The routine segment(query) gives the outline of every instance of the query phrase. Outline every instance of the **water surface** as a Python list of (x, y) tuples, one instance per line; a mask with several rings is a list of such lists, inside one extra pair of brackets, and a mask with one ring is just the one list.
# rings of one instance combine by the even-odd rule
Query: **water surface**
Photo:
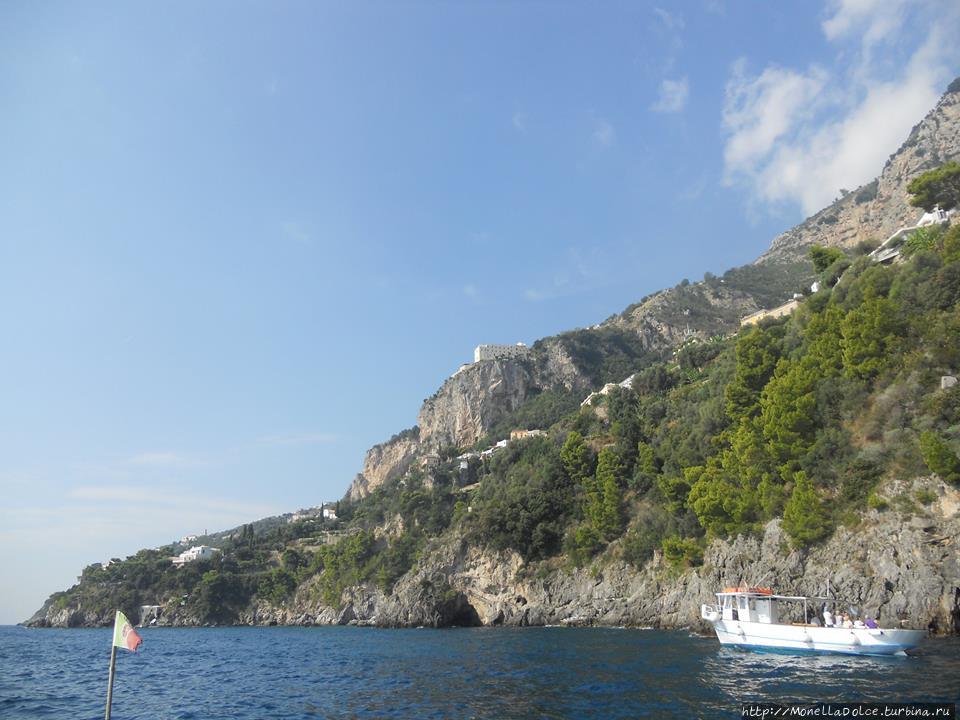
[[(136, 654), (119, 650), (113, 709), (113, 718), (227, 719), (260, 720), (267, 718), (624, 718), (650, 717), (739, 718), (740, 702), (957, 701), (960, 696), (960, 639), (930, 640), (919, 657), (872, 658), (822, 655), (800, 656), (721, 649), (716, 640), (682, 632), (562, 628), (414, 630), (328, 627), (320, 628), (245, 628), (147, 629), (142, 632), (144, 644)], [(48, 630), (0, 627), (0, 718), (102, 718), (110, 650), (111, 630)]]

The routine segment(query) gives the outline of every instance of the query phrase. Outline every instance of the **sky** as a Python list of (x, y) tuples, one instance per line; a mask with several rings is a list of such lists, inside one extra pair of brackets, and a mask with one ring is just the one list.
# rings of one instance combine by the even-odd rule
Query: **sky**
[(960, 71), (960, 6), (951, 0), (556, 2), (36, 2), (0, 2), (0, 558), (0, 624), (22, 622), (91, 563), (342, 497), (369, 447), (414, 424), (419, 406), (483, 343), (525, 342), (602, 321), (648, 293), (754, 260), (774, 237), (848, 190), (870, 181)]

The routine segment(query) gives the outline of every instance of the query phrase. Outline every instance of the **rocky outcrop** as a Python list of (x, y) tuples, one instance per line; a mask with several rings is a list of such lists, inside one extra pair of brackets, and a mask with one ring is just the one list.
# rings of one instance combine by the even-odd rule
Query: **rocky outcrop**
[(711, 337), (736, 331), (741, 318), (754, 312), (760, 307), (755, 297), (748, 293), (725, 287), (719, 283), (712, 285), (705, 282), (699, 282), (687, 286), (660, 291), (607, 323), (631, 330), (639, 335), (645, 349), (654, 350), (677, 347), (691, 340), (705, 340)]
[[(933, 479), (920, 478), (911, 483), (893, 483), (882, 489), (887, 495), (909, 497), (921, 489), (934, 491), (939, 498), (925, 509), (916, 508), (909, 519), (897, 511), (870, 511), (856, 529), (840, 528), (829, 541), (808, 551), (791, 550), (777, 520), (769, 522), (761, 535), (711, 543), (701, 566), (685, 572), (669, 569), (657, 558), (641, 570), (616, 559), (577, 569), (526, 565), (517, 553), (486, 551), (456, 539), (439, 540), (421, 556), (415, 569), (402, 577), (388, 594), (375, 587), (359, 586), (345, 589), (338, 609), (321, 603), (317, 576), (302, 584), (291, 601), (280, 607), (262, 602), (238, 614), (236, 625), (310, 625), (353, 624), (389, 627), (496, 625), (584, 625), (706, 628), (698, 616), (701, 603), (711, 603), (718, 588), (742, 584), (771, 586), (782, 592), (810, 595), (823, 594), (829, 581), (832, 595), (891, 626), (926, 627), (939, 634), (960, 634), (960, 491)], [(92, 615), (77, 608), (56, 608), (50, 602), (27, 623), (39, 627), (109, 626), (113, 617)], [(158, 625), (195, 625), (199, 622), (174, 602), (160, 614)]]
[(418, 456), (452, 446), (459, 448), (472, 446), (537, 393), (547, 389), (559, 388), (588, 393), (590, 384), (559, 341), (551, 338), (539, 343), (531, 357), (485, 360), (468, 365), (446, 380), (434, 396), (424, 401), (418, 416), (418, 434), (406, 432), (387, 442), (373, 447), (366, 454), (363, 470), (352, 482), (348, 495), (355, 500), (364, 497), (381, 485), (406, 473)]
[(656, 561), (640, 571), (618, 560), (599, 567), (538, 573), (525, 566), (519, 555), (509, 552), (491, 553), (457, 542), (437, 547), (421, 559), (417, 571), (402, 578), (391, 595), (363, 592), (344, 597), (350, 621), (387, 626), (453, 624), (513, 625), (625, 625), (667, 627), (701, 627), (699, 604), (712, 601), (717, 588), (745, 583), (772, 586), (784, 592), (812, 595), (823, 594), (829, 580), (832, 595), (880, 619), (884, 624), (928, 627), (939, 633), (960, 633), (960, 491), (929, 479), (918, 479), (913, 486), (889, 487), (890, 494), (935, 487), (940, 500), (906, 520), (900, 513), (871, 511), (856, 530), (841, 527), (828, 542), (809, 551), (791, 550), (777, 520), (768, 523), (762, 536), (715, 542), (708, 549), (701, 567), (685, 573), (673, 572)]
[(444, 446), (467, 447), (476, 443), (497, 423), (519, 408), (527, 400), (534, 385), (532, 366), (529, 360), (497, 359), (474, 363), (447, 380), (433, 397), (425, 401), (418, 416), (418, 424), (421, 429), (421, 439), (424, 445), (438, 448)]
[(364, 460), (363, 471), (356, 476), (347, 493), (351, 500), (359, 500), (381, 485), (406, 473), (420, 451), (419, 435), (414, 432), (403, 433), (390, 441), (375, 446), (368, 450)]
[(50, 599), (43, 607), (28, 620), (25, 624), (32, 627), (50, 627), (65, 628), (88, 627), (101, 627), (112, 625), (114, 621), (113, 613), (97, 613), (74, 607), (65, 607), (59, 608), (54, 605)]
[(769, 249), (758, 259), (758, 263), (802, 257), (812, 244), (851, 248), (863, 241), (883, 241), (900, 228), (914, 225), (924, 211), (910, 205), (906, 185), (915, 177), (948, 161), (960, 159), (960, 92), (948, 92), (918, 125), (914, 127), (907, 140), (888, 160), (878, 179), (850, 193), (802, 223), (774, 239)]
[[(810, 281), (805, 255), (813, 243), (850, 249), (864, 241), (882, 241), (900, 228), (914, 224), (923, 212), (910, 205), (906, 186), (912, 178), (947, 161), (960, 159), (960, 92), (949, 92), (912, 132), (900, 149), (888, 160), (878, 179), (852, 192), (773, 240), (768, 251), (755, 262), (766, 274), (762, 281), (738, 285), (721, 279), (687, 284), (656, 293), (586, 333), (601, 332), (611, 327), (637, 334), (644, 351), (660, 351), (675, 348), (689, 341), (737, 331), (741, 318), (763, 307), (771, 307), (784, 301)], [(492, 360), (471, 364), (447, 380), (434, 396), (423, 403), (418, 416), (420, 443), (408, 440), (385, 443), (369, 450), (362, 473), (354, 480), (348, 495), (357, 500), (390, 479), (404, 474), (419, 452), (452, 445), (460, 448), (472, 445), (537, 392), (551, 387), (590, 392), (586, 375), (566, 350), (561, 336), (536, 342), (531, 358)], [(763, 285), (783, 286), (780, 294), (761, 293)]]

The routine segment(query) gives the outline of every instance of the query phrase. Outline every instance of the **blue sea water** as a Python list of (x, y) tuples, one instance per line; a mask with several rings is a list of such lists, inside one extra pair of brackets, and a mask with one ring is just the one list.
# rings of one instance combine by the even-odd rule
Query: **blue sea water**
[[(622, 629), (508, 628), (391, 630), (345, 627), (316, 628), (249, 628), (145, 629), (139, 652), (118, 651), (112, 718), (188, 719), (343, 718), (735, 718), (742, 702), (957, 701), (960, 696), (960, 638), (930, 640), (918, 657), (873, 658), (821, 655), (799, 656), (722, 649), (715, 639), (679, 632)], [(0, 718), (103, 718), (110, 650), (111, 630), (43, 630), (0, 626)]]

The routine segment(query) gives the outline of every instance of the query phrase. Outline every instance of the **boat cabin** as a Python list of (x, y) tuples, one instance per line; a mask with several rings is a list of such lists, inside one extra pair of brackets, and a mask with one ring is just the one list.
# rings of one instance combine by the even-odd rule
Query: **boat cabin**
[(717, 594), (722, 620), (736, 620), (748, 622), (777, 623), (778, 619), (776, 599), (768, 588), (727, 588), (722, 592)]
[[(775, 595), (771, 589), (762, 587), (730, 587), (716, 593), (721, 620), (763, 623), (767, 624), (790, 623), (799, 612), (801, 622), (805, 622), (807, 617), (808, 601), (812, 601), (814, 609), (818, 601), (829, 601), (829, 598)], [(779, 605), (781, 601), (798, 603), (798, 605), (788, 606), (785, 612), (786, 617), (782, 619)]]

